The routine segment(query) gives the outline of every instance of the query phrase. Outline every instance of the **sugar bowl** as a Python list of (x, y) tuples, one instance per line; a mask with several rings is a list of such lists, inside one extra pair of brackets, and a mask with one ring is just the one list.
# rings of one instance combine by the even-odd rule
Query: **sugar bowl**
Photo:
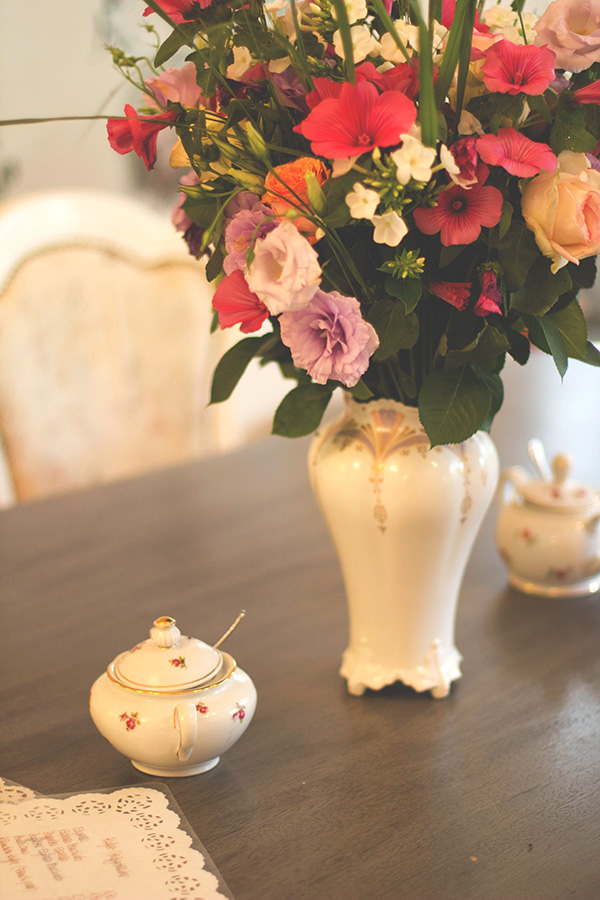
[(519, 466), (510, 468), (501, 473), (498, 495), (500, 509), (496, 529), (496, 541), (499, 552), (508, 568), (510, 584), (523, 593), (549, 597), (583, 596), (600, 591), (600, 492), (593, 487), (583, 485), (570, 479), (571, 459), (565, 454), (555, 455), (551, 467), (547, 464), (539, 441), (533, 439), (528, 446), (530, 456), (536, 465), (540, 478), (532, 478), (527, 470)]
[(164, 616), (154, 621), (149, 638), (117, 656), (95, 682), (90, 693), (90, 714), (100, 733), (140, 771), (157, 776), (186, 776), (208, 771), (218, 764), (221, 755), (241, 737), (253, 717), (257, 698), (254, 683), (229, 654), (217, 648), (230, 633), (240, 617), (217, 644), (212, 646), (200, 640), (182, 635), (173, 618)]

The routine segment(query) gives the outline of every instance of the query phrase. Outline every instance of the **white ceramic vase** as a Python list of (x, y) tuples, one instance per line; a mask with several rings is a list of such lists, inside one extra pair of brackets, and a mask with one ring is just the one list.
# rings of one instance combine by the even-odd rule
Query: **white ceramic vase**
[(434, 697), (446, 697), (454, 680), (460, 677), (461, 656), (454, 643), (456, 609), (463, 576), (476, 535), (496, 488), (499, 458), (488, 434), (480, 432), (461, 444), (431, 448), (415, 409), (393, 401), (378, 400), (360, 404), (348, 397), (342, 417), (316, 434), (308, 456), (312, 487), (337, 549), (346, 588), (349, 616), (349, 641), (340, 670), (351, 694), (360, 695), (368, 688), (377, 690), (398, 680), (418, 691), (430, 690)]

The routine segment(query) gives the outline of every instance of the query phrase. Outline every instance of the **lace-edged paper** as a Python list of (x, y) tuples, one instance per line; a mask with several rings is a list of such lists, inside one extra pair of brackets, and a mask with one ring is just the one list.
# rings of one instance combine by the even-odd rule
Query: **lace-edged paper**
[(75, 794), (66, 797), (22, 796), (20, 792), (35, 793), (2, 779), (0, 785), (0, 896), (11, 900), (26, 897), (36, 900), (223, 900), (232, 897), (227, 888), (207, 866), (212, 864), (167, 789), (141, 786), (106, 791)]
[(0, 803), (13, 804), (19, 803), (25, 800), (32, 799), (36, 797), (44, 796), (31, 789), (17, 783), (4, 778), (0, 775)]

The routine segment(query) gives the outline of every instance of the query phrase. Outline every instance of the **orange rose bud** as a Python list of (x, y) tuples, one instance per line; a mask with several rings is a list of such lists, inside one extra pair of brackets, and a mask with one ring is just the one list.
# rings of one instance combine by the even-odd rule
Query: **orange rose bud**
[(276, 215), (281, 218), (288, 218), (288, 212), (292, 210), (298, 212), (297, 216), (291, 219), (296, 228), (312, 243), (316, 241), (315, 234), (317, 227), (314, 222), (303, 216), (298, 208), (312, 208), (308, 197), (307, 174), (312, 174), (320, 187), (330, 178), (330, 171), (322, 161), (311, 157), (302, 157), (292, 162), (275, 167), (274, 173), (269, 173), (265, 179), (266, 192), (262, 196), (261, 201), (271, 207)]

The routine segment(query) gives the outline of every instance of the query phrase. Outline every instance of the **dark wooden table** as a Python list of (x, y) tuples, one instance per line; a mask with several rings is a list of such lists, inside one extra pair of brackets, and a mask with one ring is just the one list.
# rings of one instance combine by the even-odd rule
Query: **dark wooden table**
[[(192, 778), (165, 780), (238, 900), (598, 900), (600, 889), (600, 597), (569, 600), (526, 599), (506, 587), (505, 571), (492, 544), (496, 508), (491, 509), (468, 567), (459, 608), (457, 643), (464, 656), (463, 677), (444, 701), (397, 686), (359, 698), (349, 696), (337, 671), (346, 636), (345, 598), (333, 549), (308, 486), (305, 461), (307, 442), (272, 439), (241, 452), (110, 486), (12, 508), (0, 515), (2, 604), (0, 774), (46, 794), (113, 787), (149, 781), (97, 733), (87, 713), (88, 687), (116, 654), (144, 638), (155, 616), (173, 614), (185, 631), (214, 642), (244, 606), (248, 614), (227, 646), (256, 681), (260, 704), (248, 732), (212, 772)], [(600, 483), (600, 371), (573, 364), (562, 388), (550, 362), (540, 357), (516, 380), (514, 366), (507, 374), (507, 401), (493, 431), (503, 466), (526, 461), (526, 439), (535, 435), (546, 441), (548, 452), (571, 451), (580, 480)]]

